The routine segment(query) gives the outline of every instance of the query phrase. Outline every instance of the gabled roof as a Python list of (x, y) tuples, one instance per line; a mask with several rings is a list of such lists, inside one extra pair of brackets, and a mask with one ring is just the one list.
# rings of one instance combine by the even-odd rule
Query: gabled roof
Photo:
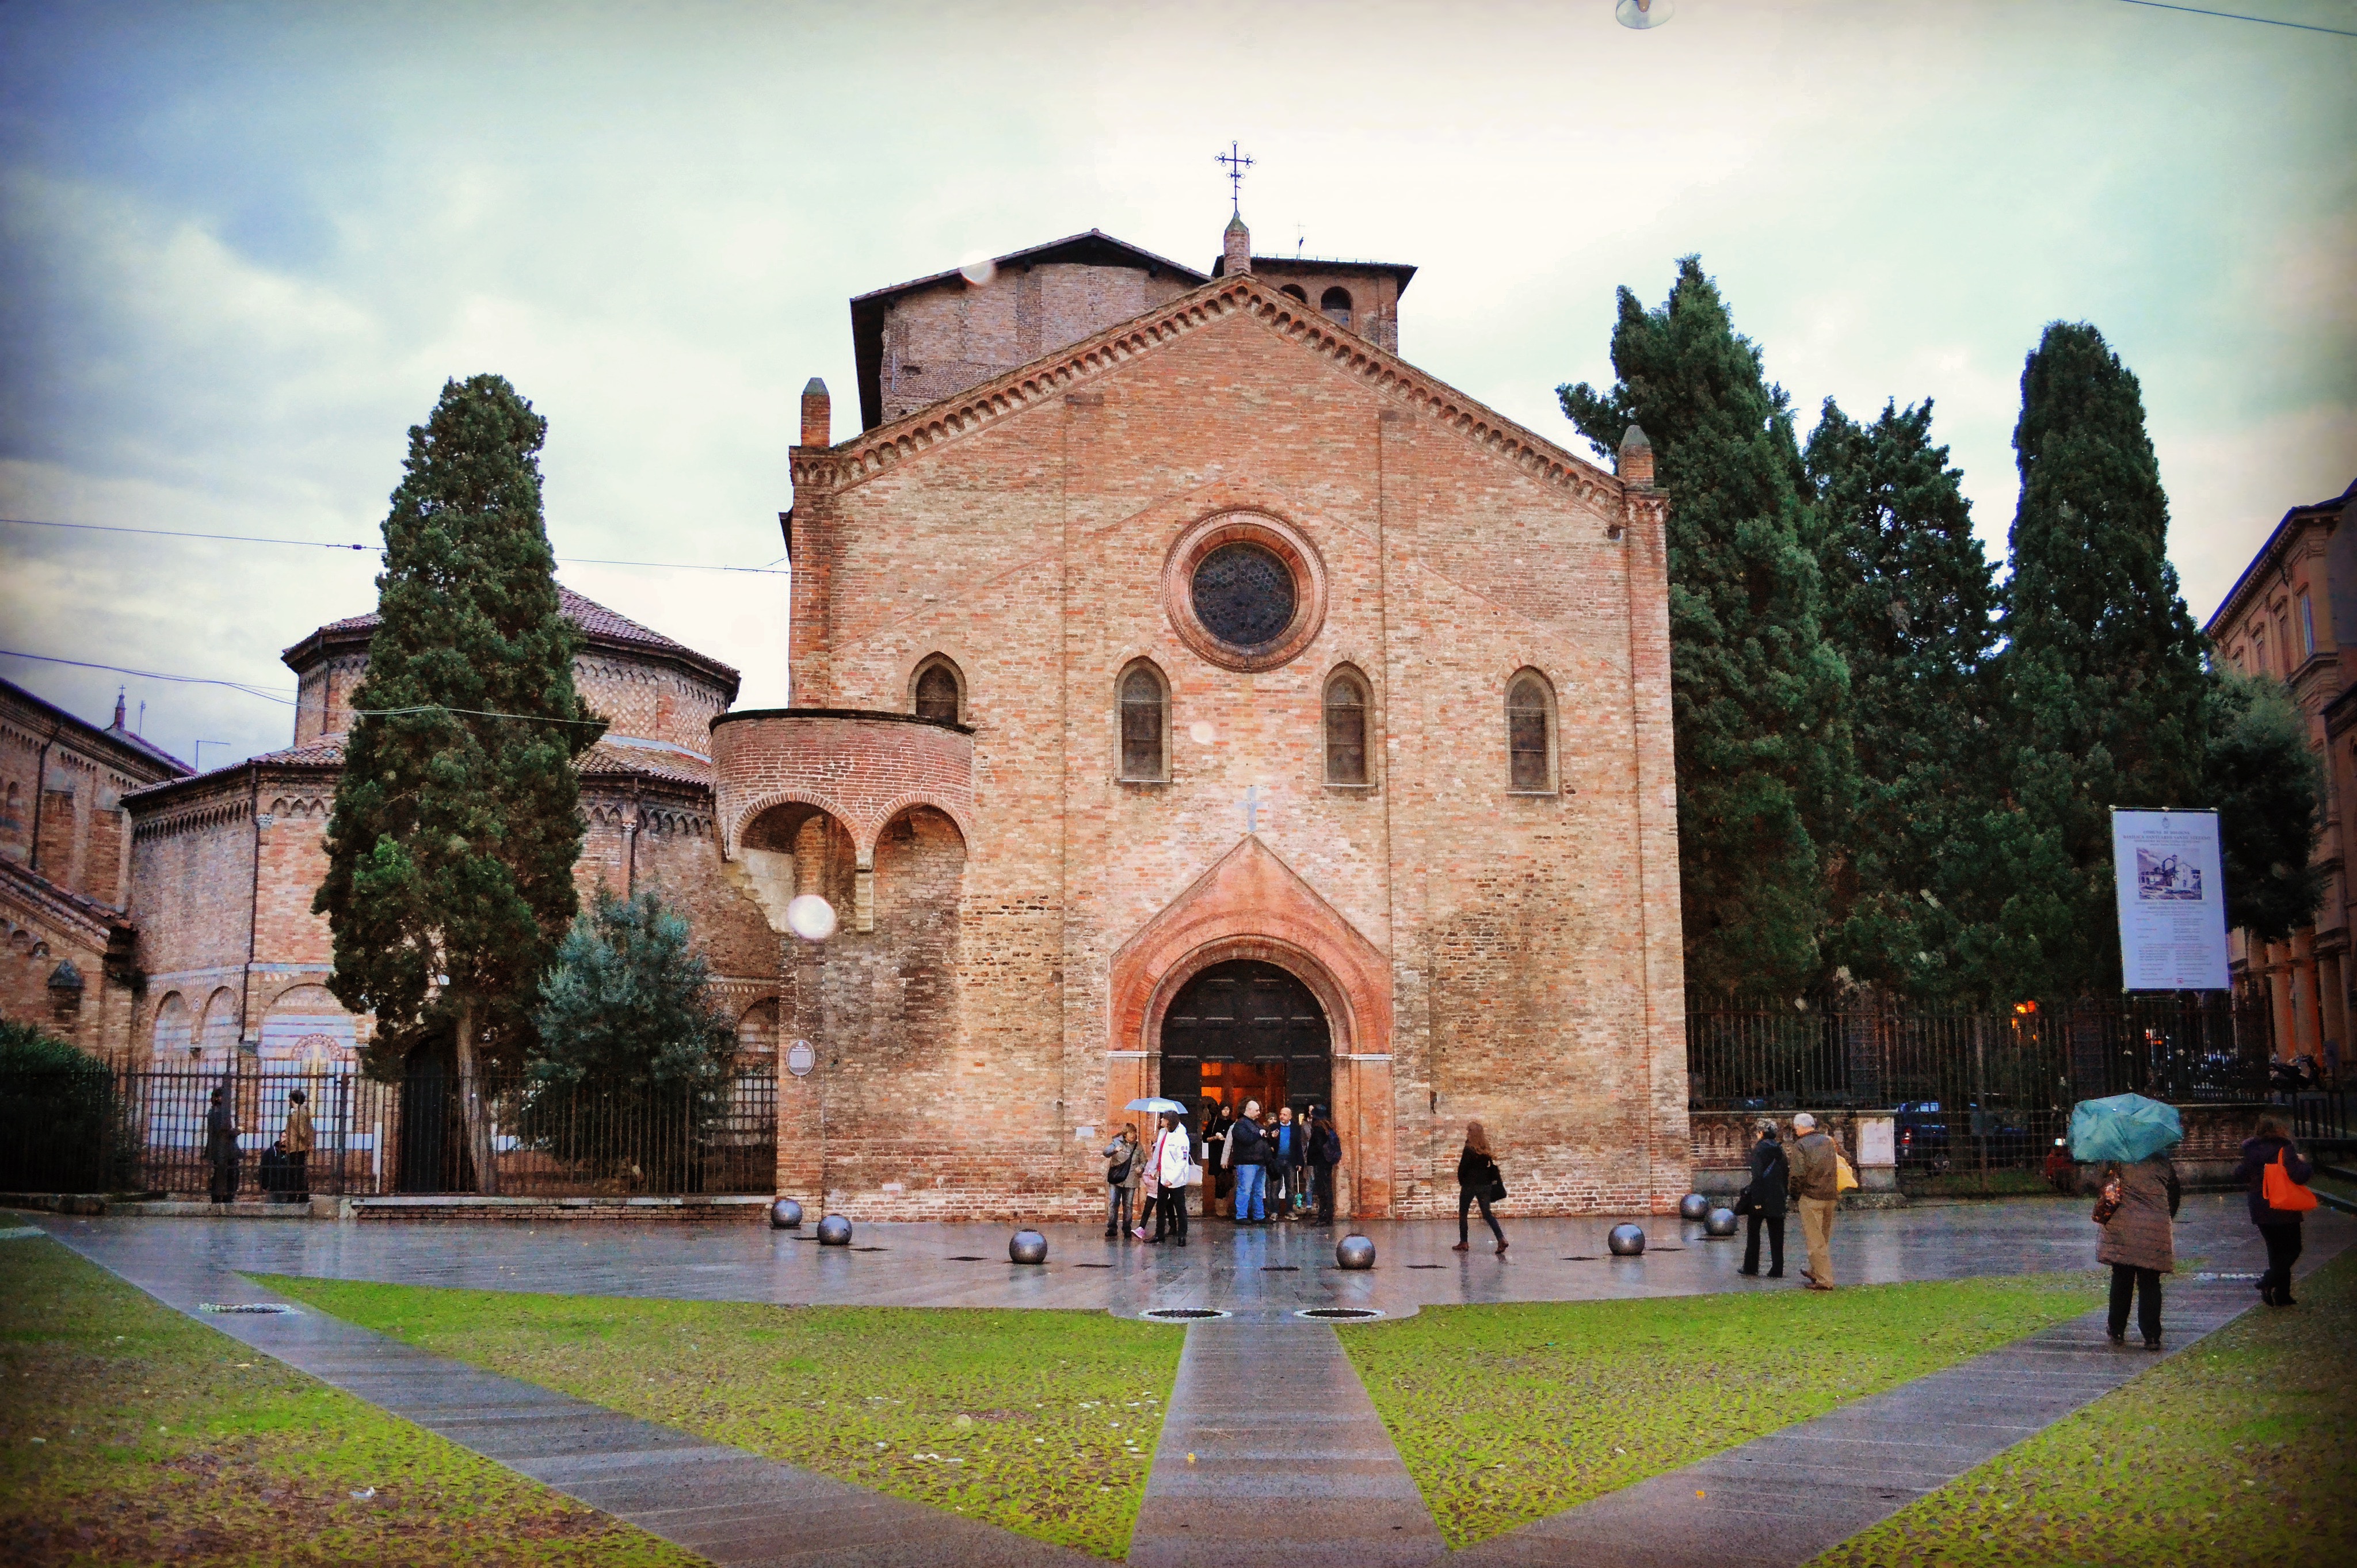
[(147, 780), (192, 773), (190, 766), (118, 725), (103, 726), (86, 721), (12, 682), (0, 679), (0, 693), (32, 710), (52, 733), (72, 736), (72, 745), (101, 757), (111, 756), (113, 765), (124, 773)]
[(793, 483), (838, 488), (855, 485), (934, 446), (987, 427), (1085, 384), (1116, 367), (1207, 326), (1241, 315), (1349, 374), (1404, 407), (1509, 460), (1534, 477), (1574, 491), (1594, 504), (1616, 503), (1628, 488), (1612, 473), (1552, 442), (1347, 329), (1337, 328), (1313, 306), (1292, 298), (1255, 273), (1216, 279), (1110, 328), (827, 449), (795, 448), (791, 462)]
[[(741, 677), (737, 670), (631, 620), (559, 584), (557, 587), (561, 611), (582, 633), (587, 645), (609, 650), (655, 656), (688, 667), (721, 682), (733, 701)], [(300, 675), (330, 652), (366, 647), (382, 618), (374, 612), (326, 624), (283, 653), (283, 660)]]
[(2357, 499), (2357, 479), (2352, 479), (2349, 487), (2338, 497), (2288, 510), (2202, 627), (2204, 635), (2212, 638), (2238, 607), (2245, 591), (2273, 560), (2298, 526), (2308, 521), (2322, 520), (2351, 507)]
[[(963, 268), (954, 268), (854, 296), (850, 301), (856, 371), (863, 426), (872, 428), (881, 421), (881, 329), (884, 317), (896, 301), (911, 294), (963, 280)], [(1093, 229), (993, 258), (993, 269), (1057, 263), (1132, 267), (1148, 272), (1166, 271), (1197, 286), (1209, 280), (1204, 274)]]

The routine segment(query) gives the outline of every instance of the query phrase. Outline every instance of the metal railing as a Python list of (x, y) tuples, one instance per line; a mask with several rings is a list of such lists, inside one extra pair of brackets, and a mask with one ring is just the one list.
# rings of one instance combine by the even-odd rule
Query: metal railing
[[(85, 1069), (0, 1077), (0, 1191), (207, 1196), (215, 1176), (207, 1124), (214, 1090), (223, 1090), (239, 1129), (233, 1194), (242, 1198), (478, 1192), (457, 1079), (432, 1074), (385, 1084), (349, 1071), (280, 1069), (241, 1061), (227, 1071), (138, 1070), (93, 1062)], [(703, 1093), (582, 1084), (551, 1087), (515, 1074), (480, 1080), (498, 1193), (549, 1197), (768, 1193), (775, 1185), (776, 1084), (772, 1075), (742, 1073)], [(296, 1089), (306, 1092), (315, 1141), (299, 1171), (275, 1155)]]

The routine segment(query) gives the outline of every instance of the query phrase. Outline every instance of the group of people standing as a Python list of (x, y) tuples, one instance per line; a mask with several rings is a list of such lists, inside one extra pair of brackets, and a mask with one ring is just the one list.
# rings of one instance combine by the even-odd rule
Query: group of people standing
[(1341, 1160), (1340, 1139), (1321, 1107), (1312, 1105), (1297, 1120), (1289, 1105), (1266, 1113), (1256, 1101), (1247, 1101), (1240, 1109), (1216, 1104), (1206, 1111), (1200, 1157), (1182, 1113), (1160, 1112), (1149, 1134), (1142, 1136), (1136, 1122), (1129, 1122), (1103, 1151), (1108, 1195), (1106, 1238), (1128, 1234), (1141, 1240), (1187, 1245), (1187, 1190), (1191, 1185), (1202, 1191), (1203, 1219), (1223, 1210), (1239, 1225), (1264, 1225), (1314, 1214), (1318, 1223), (1332, 1222), (1335, 1171)]
[[(268, 1197), (293, 1201), (308, 1201), (307, 1160), (314, 1144), (315, 1133), (305, 1090), (298, 1088), (290, 1091), (281, 1135), (265, 1156), (264, 1176)], [(233, 1202), (241, 1184), (241, 1132), (234, 1108), (223, 1087), (211, 1090), (206, 1122), (205, 1152), (210, 1170), (210, 1198), (216, 1204)]]

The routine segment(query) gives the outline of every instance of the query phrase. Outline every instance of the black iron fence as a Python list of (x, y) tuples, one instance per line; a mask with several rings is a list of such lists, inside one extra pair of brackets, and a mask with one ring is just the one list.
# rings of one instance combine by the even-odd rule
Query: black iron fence
[[(776, 1082), (770, 1074), (742, 1074), (705, 1091), (537, 1083), (518, 1075), (479, 1080), (483, 1141), (490, 1150), (491, 1183), (479, 1184), (458, 1079), (434, 1074), (385, 1084), (349, 1072), (264, 1069), (246, 1063), (226, 1072), (135, 1070), (94, 1062), (82, 1071), (0, 1076), (0, 1191), (133, 1193), (178, 1197), (207, 1196), (217, 1173), (208, 1122), (214, 1090), (221, 1090), (239, 1128), (231, 1181), (238, 1198), (490, 1191), (525, 1197), (651, 1196), (770, 1192), (775, 1183)], [(314, 1145), (299, 1165), (281, 1153), (293, 1092), (300, 1090), (309, 1107)]]
[(2130, 1091), (2178, 1103), (2248, 1102), (2268, 1098), (2272, 1033), (2267, 1009), (2218, 992), (2153, 994), (1982, 1012), (1926, 1010), (1863, 991), (1846, 997), (1738, 1003), (1690, 994), (1687, 1019), (1690, 1106), (1696, 1112), (1893, 1110), (1900, 1169), (1943, 1170), (1958, 1165), (2014, 1168), (2041, 1165), (2066, 1131), (2071, 1106), (2082, 1100)]

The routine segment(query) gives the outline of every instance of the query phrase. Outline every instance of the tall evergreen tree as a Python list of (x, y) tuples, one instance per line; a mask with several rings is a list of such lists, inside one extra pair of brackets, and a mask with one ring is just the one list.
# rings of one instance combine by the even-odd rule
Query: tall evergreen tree
[(2166, 553), (2168, 512), (2136, 380), (2091, 325), (2054, 322), (2026, 361), (2015, 444), (2021, 487), (2012, 533), (1999, 670), (2009, 796), (1984, 823), (1985, 890), (1998, 916), (1984, 961), (2025, 994), (2110, 992), (2120, 983), (2108, 808), (2202, 805), (2207, 685), (2201, 642)]
[(1759, 349), (1736, 332), (1714, 282), (1687, 256), (1663, 306), (1649, 311), (1624, 287), (1610, 347), (1617, 383), (1607, 392), (1584, 383), (1557, 389), (1563, 408), (1588, 442), (1613, 453), (1630, 424), (1641, 424), (1655, 450), (1657, 483), (1669, 494), (1669, 598), (1686, 971), (1692, 983), (1715, 989), (1803, 987), (1821, 976), (1834, 844), (1852, 805), (1854, 766), (1845, 709), (1847, 671), (1824, 632), (1814, 521), (1803, 499), (1801, 460), (1784, 391), (1764, 382)]
[(412, 1046), (442, 1036), (452, 1041), (479, 1188), (496, 1191), (489, 1115), (477, 1087), (485, 1069), (521, 1064), (542, 975), (578, 905), (572, 874), (583, 837), (574, 760), (604, 729), (577, 697), (571, 671), (577, 634), (562, 615), (543, 520), (537, 457), (547, 424), (502, 377), (485, 375), (447, 384), (426, 424), (411, 428), (404, 478), (391, 499), (376, 628), (328, 835), (328, 872), (313, 902), (335, 935), (330, 989), (350, 1008), (374, 1013), (379, 1031), (368, 1067), (387, 1077)]
[(1818, 552), (1824, 589), (1824, 629), (1850, 671), (1850, 722), (1858, 771), (1858, 804), (1834, 896), (1837, 924), (1828, 955), (1857, 978), (1922, 995), (1971, 988), (1976, 977), (1957, 972), (1955, 940), (1974, 913), (1952, 866), (1960, 830), (1985, 811), (1991, 789), (1989, 660), (1996, 642), (1997, 590), (1946, 447), (1932, 443), (1930, 401), (1900, 411), (1893, 402), (1872, 424), (1854, 422), (1828, 398), (1803, 456), (1822, 527)]

